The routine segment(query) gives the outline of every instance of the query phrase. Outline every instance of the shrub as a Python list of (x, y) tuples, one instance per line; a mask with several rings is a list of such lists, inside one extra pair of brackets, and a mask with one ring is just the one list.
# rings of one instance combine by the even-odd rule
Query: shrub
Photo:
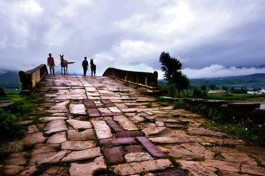
[(0, 140), (2, 141), (6, 139), (15, 137), (19, 137), (23, 136), (25, 132), (24, 131), (22, 127), (17, 123), (17, 119), (16, 115), (12, 114), (1, 109), (0, 110), (0, 134), (3, 134), (0, 136)]

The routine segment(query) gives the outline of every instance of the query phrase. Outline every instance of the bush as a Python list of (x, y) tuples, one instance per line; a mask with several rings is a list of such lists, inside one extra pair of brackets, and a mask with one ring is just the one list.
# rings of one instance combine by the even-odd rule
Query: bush
[(202, 91), (199, 87), (193, 87), (193, 89), (192, 96), (198, 98), (203, 98), (207, 97), (207, 95), (206, 91)]
[(1, 109), (0, 110), (0, 134), (3, 134), (1, 135), (0, 136), (0, 141), (2, 141), (10, 138), (17, 137), (22, 137), (24, 134), (23, 128), (17, 123), (17, 119), (16, 115), (12, 114)]

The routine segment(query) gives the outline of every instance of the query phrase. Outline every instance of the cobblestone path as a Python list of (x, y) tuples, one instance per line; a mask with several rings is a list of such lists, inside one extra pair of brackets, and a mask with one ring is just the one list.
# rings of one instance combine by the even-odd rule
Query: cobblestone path
[(248, 145), (243, 141), (234, 139), (224, 133), (211, 131), (199, 126), (206, 120), (202, 116), (180, 109), (174, 109), (170, 106), (158, 104), (154, 98), (141, 95), (138, 88), (128, 86), (105, 77), (57, 76), (48, 76), (44, 85), (38, 92), (39, 98), (35, 101), (38, 105), (38, 112), (50, 114), (34, 120), (24, 122), (28, 127), (27, 136), (18, 142), (24, 145), (23, 152), (11, 154), (5, 162), (2, 171), (2, 175), (20, 175), (63, 176), (67, 175), (76, 176), (102, 175), (169, 176), (191, 175), (198, 176), (212, 176), (265, 175), (265, 149)]

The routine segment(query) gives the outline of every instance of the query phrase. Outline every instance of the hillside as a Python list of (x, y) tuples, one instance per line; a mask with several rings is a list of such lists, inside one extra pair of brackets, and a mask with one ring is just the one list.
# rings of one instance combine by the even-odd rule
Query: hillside
[(265, 73), (263, 74), (256, 74), (241, 76), (222, 77), (220, 78), (210, 78), (194, 79), (190, 79), (191, 85), (192, 86), (199, 86), (204, 85), (208, 86), (211, 85), (215, 85), (219, 87), (222, 86), (230, 87), (241, 88), (241, 87), (250, 89), (257, 88), (265, 88)]
[(5, 89), (18, 89), (19, 87), (19, 76), (17, 71), (8, 71), (4, 73), (0, 73), (0, 87), (4, 88)]

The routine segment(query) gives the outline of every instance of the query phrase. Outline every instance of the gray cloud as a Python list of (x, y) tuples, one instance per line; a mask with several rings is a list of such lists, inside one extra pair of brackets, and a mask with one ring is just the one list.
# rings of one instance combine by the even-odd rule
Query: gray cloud
[[(114, 67), (139, 71), (152, 71), (160, 69), (159, 56), (162, 51), (166, 51), (175, 57), (179, 57), (188, 76), (193, 77), (195, 73), (203, 76), (203, 72), (199, 73), (195, 70), (206, 70), (210, 68), (218, 68), (211, 66), (218, 64), (224, 71), (235, 66), (250, 66), (264, 64), (265, 50), (265, 35), (264, 31), (265, 25), (264, 15), (265, 11), (265, 3), (261, 0), (233, 0), (229, 1), (221, 0), (201, 0), (197, 1), (189, 0), (144, 0), (140, 1), (130, 0), (126, 1), (120, 0), (101, 0), (97, 1), (89, 0), (64, 0), (50, 1), (40, 0), (8, 1), (0, 0), (1, 9), (0, 14), (0, 56), (1, 62), (0, 69), (23, 70), (30, 69), (42, 63), (46, 63), (48, 53), (52, 52), (56, 60), (56, 65), (59, 65), (59, 55), (63, 53), (68, 60), (77, 62), (69, 67), (70, 72), (82, 73), (81, 64), (84, 56), (93, 57), (98, 69), (98, 73), (100, 76), (107, 67)], [(239, 74), (239, 70), (235, 69), (231, 74)], [(226, 76), (227, 73), (219, 72)]]

